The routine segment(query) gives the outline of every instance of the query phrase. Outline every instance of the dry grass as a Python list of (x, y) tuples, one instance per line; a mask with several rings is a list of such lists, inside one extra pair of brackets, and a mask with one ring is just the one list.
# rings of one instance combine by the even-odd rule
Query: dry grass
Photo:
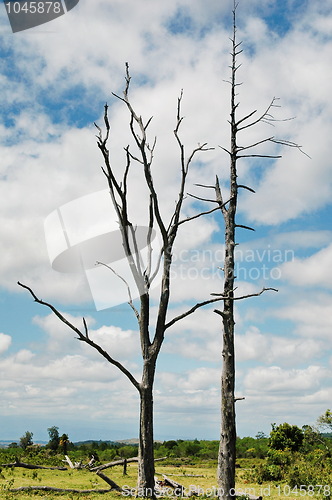
[[(3, 469), (0, 475), (0, 500), (26, 500), (32, 497), (37, 499), (88, 500), (102, 499), (107, 500), (119, 500), (126, 498), (126, 493), (110, 492), (104, 494), (92, 493), (85, 494), (42, 492), (9, 492), (7, 488), (15, 488), (23, 486), (49, 486), (70, 489), (107, 489), (108, 485), (96, 475), (86, 470), (70, 470), (66, 471), (32, 470), (15, 468), (11, 469)], [(200, 496), (213, 497), (217, 492), (216, 472), (215, 467), (191, 466), (193, 465), (169, 466), (158, 464), (156, 466), (156, 476), (161, 479), (165, 474), (185, 487), (186, 493), (194, 488), (198, 489)], [(271, 483), (260, 485), (247, 483), (243, 477), (244, 473), (240, 468), (237, 472), (237, 481), (236, 488), (239, 493), (256, 495), (271, 500), (297, 500), (301, 497), (300, 492), (290, 491), (282, 485), (275, 485)], [(137, 464), (128, 464), (127, 475), (123, 476), (122, 467), (115, 467), (104, 471), (110, 478), (123, 488), (135, 489), (137, 477)]]

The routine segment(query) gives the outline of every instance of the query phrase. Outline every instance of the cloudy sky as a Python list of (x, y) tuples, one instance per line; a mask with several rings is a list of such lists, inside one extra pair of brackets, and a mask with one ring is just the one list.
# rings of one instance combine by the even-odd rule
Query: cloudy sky
[[(0, 121), (0, 243), (1, 247), (0, 402), (1, 439), (17, 439), (29, 429), (37, 440), (47, 440), (47, 428), (54, 425), (74, 439), (123, 439), (137, 436), (138, 394), (122, 374), (83, 344), (45, 308), (33, 302), (29, 294), (17, 286), (18, 280), (32, 287), (38, 296), (55, 304), (72, 322), (81, 326), (83, 315), (89, 324), (91, 335), (139, 377), (140, 368), (139, 343), (134, 315), (126, 303), (116, 303), (117, 289), (109, 291), (113, 307), (96, 308), (96, 291), (85, 273), (55, 271), (48, 255), (59, 251), (45, 240), (48, 216), (64, 205), (72, 209), (74, 201), (106, 189), (93, 123), (102, 124), (104, 102), (108, 102), (112, 131), (110, 145), (112, 162), (119, 173), (125, 165), (124, 147), (129, 143), (128, 115), (123, 105), (110, 92), (122, 94), (125, 62), (129, 62), (132, 79), (132, 100), (138, 113), (147, 119), (154, 116), (149, 128), (150, 140), (158, 136), (153, 169), (163, 213), (167, 221), (178, 192), (179, 152), (173, 134), (178, 96), (183, 88), (183, 121), (181, 133), (188, 155), (200, 142), (215, 149), (202, 153), (192, 167), (186, 191), (206, 198), (207, 192), (194, 184), (213, 184), (216, 174), (227, 194), (228, 157), (219, 146), (229, 147), (229, 74), (232, 0), (198, 0), (80, 0), (78, 6), (54, 21), (13, 35), (4, 6), (0, 12), (0, 74), (1, 96)], [(257, 193), (242, 192), (239, 201), (238, 223), (255, 227), (255, 232), (238, 229), (237, 265), (238, 293), (256, 293), (265, 285), (279, 289), (236, 304), (237, 396), (246, 399), (237, 403), (238, 434), (255, 436), (258, 431), (270, 432), (271, 423), (311, 424), (331, 405), (332, 395), (332, 226), (331, 110), (332, 6), (319, 0), (241, 0), (238, 10), (238, 39), (242, 41), (238, 118), (256, 110), (262, 114), (274, 97), (279, 98), (273, 112), (276, 126), (261, 124), (240, 134), (241, 146), (272, 136), (300, 144), (308, 156), (293, 148), (263, 147), (261, 154), (283, 154), (281, 160), (243, 160), (239, 165), (239, 183), (250, 185)], [(213, 308), (202, 309), (169, 330), (159, 359), (155, 390), (155, 435), (156, 439), (185, 438), (219, 439), (219, 385), (221, 361), (221, 323)], [(176, 249), (170, 318), (222, 289), (223, 225), (219, 214), (183, 224)], [(145, 205), (147, 195), (135, 170), (130, 184), (132, 207), (139, 214)], [(193, 215), (200, 207), (188, 196), (183, 215)], [(91, 227), (101, 234), (102, 221), (92, 216)]]

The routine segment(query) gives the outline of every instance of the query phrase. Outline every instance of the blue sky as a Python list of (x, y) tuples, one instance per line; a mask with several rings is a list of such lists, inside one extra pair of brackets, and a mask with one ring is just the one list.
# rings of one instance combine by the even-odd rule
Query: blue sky
[[(232, 1), (183, 0), (164, 2), (145, 0), (81, 2), (69, 13), (39, 27), (12, 35), (4, 6), (0, 13), (0, 75), (1, 97), (0, 120), (0, 243), (1, 247), (0, 276), (0, 439), (17, 439), (29, 429), (37, 440), (47, 440), (47, 428), (56, 425), (72, 439), (120, 439), (137, 436), (138, 395), (123, 376), (80, 342), (44, 308), (36, 304), (15, 282), (23, 281), (79, 324), (86, 316), (92, 335), (137, 374), (141, 365), (135, 319), (125, 303), (97, 312), (87, 278), (82, 274), (65, 274), (52, 270), (43, 225), (51, 212), (73, 201), (106, 188), (93, 122), (102, 123), (103, 105), (108, 101), (112, 128), (112, 160), (117, 169), (124, 165), (123, 147), (128, 144), (127, 110), (110, 94), (122, 92), (125, 62), (129, 62), (133, 79), (132, 97), (138, 112), (147, 118), (153, 115), (150, 135), (158, 137), (154, 170), (163, 212), (167, 218), (176, 198), (179, 169), (178, 152), (173, 136), (178, 95), (184, 89), (182, 136), (188, 151), (205, 141), (214, 149), (201, 156), (189, 176), (188, 191), (202, 196), (195, 184), (213, 183), (216, 173), (227, 191), (228, 160), (218, 145), (228, 147), (229, 88), (228, 84)], [(238, 294), (254, 293), (269, 285), (279, 290), (236, 304), (237, 395), (246, 399), (237, 403), (238, 434), (242, 436), (271, 431), (271, 423), (311, 424), (331, 405), (332, 265), (332, 175), (330, 145), (332, 113), (330, 95), (332, 44), (332, 8), (319, 1), (241, 0), (238, 10), (238, 37), (243, 41), (239, 117), (255, 109), (262, 113), (275, 95), (281, 107), (274, 110), (277, 119), (296, 118), (275, 123), (275, 127), (261, 125), (242, 134), (243, 143), (248, 144), (271, 135), (299, 143), (310, 158), (293, 149), (284, 149), (281, 160), (240, 162), (239, 179), (257, 191), (240, 193), (238, 222), (255, 227), (255, 232), (238, 230)], [(218, 316), (207, 307), (169, 330), (160, 357), (155, 389), (155, 435), (156, 439), (191, 438), (218, 439), (220, 422), (219, 395), (221, 328)], [(170, 317), (222, 288), (220, 273), (223, 239), (223, 223), (217, 215), (186, 224), (177, 244)], [(144, 193), (140, 178), (134, 175), (132, 202), (139, 213)], [(197, 208), (193, 199), (187, 198), (184, 213), (190, 216)], [(274, 154), (277, 149), (264, 147), (261, 153)]]

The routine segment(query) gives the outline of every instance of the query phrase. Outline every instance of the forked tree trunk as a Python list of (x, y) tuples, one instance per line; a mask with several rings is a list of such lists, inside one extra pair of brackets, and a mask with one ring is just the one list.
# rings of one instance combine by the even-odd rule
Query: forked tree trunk
[[(163, 342), (165, 331), (174, 324), (203, 306), (223, 299), (219, 297), (197, 303), (182, 313), (167, 321), (170, 293), (170, 273), (172, 262), (172, 251), (179, 226), (215, 210), (219, 210), (219, 206), (212, 210), (182, 219), (182, 205), (186, 195), (186, 181), (190, 166), (198, 152), (209, 150), (206, 143), (198, 145), (188, 156), (179, 134), (180, 127), (183, 120), (181, 113), (182, 92), (178, 99), (176, 124), (174, 135), (179, 148), (181, 175), (179, 192), (174, 211), (169, 221), (164, 221), (160, 209), (158, 197), (155, 188), (151, 168), (156, 140), (149, 144), (147, 133), (151, 118), (145, 122), (134, 110), (129, 99), (130, 76), (128, 65), (126, 63), (126, 85), (122, 97), (116, 96), (126, 104), (130, 114), (129, 127), (137, 149), (137, 154), (132, 154), (128, 145), (125, 149), (127, 159), (122, 176), (118, 177), (112, 169), (108, 144), (110, 129), (107, 103), (104, 108), (104, 116), (105, 132), (98, 126), (97, 144), (104, 158), (103, 172), (107, 178), (111, 199), (118, 218), (119, 227), (121, 231), (123, 248), (140, 297), (140, 305), (138, 309), (133, 305), (131, 290), (124, 277), (117, 275), (128, 288), (128, 302), (138, 321), (143, 365), (143, 373), (140, 383), (136, 378), (122, 363), (115, 359), (89, 336), (89, 329), (87, 323), (83, 317), (83, 329), (78, 328), (51, 304), (39, 299), (30, 287), (19, 283), (19, 285), (28, 290), (36, 302), (46, 306), (83, 341), (95, 349), (110, 363), (118, 368), (130, 381), (139, 392), (140, 400), (139, 462), (138, 471), (138, 496), (155, 497), (154, 484), (153, 410), (153, 388), (157, 358)], [(128, 209), (128, 177), (133, 163), (138, 163), (141, 167), (150, 196), (147, 201), (148, 228), (147, 239), (148, 256), (145, 262), (141, 261), (138, 242), (136, 238), (136, 224), (132, 222)], [(161, 267), (163, 265), (160, 295), (154, 335), (151, 333), (149, 290)], [(152, 247), (152, 233), (156, 229), (162, 241), (162, 249)], [(106, 266), (111, 272), (118, 274), (106, 263), (97, 263)], [(157, 257), (157, 263), (153, 263), (152, 254)]]

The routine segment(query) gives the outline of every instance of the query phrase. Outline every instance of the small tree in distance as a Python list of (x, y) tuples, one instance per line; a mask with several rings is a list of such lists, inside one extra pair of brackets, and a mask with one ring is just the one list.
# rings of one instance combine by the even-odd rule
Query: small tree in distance
[(325, 413), (317, 418), (317, 425), (319, 428), (327, 430), (331, 432), (332, 430), (332, 413), (330, 409), (327, 409)]
[(53, 451), (57, 451), (60, 442), (59, 431), (58, 433), (59, 428), (55, 426), (53, 426), (47, 429), (49, 436), (48, 448), (49, 448)]
[(63, 452), (65, 455), (67, 454), (68, 446), (70, 443), (69, 438), (67, 434), (63, 434), (60, 438), (59, 442), (59, 446), (61, 447)]
[(29, 431), (26, 431), (24, 435), (20, 438), (20, 442), (19, 443), (20, 447), (24, 449), (24, 450), (29, 446), (33, 445), (32, 436), (33, 438), (33, 433)]

